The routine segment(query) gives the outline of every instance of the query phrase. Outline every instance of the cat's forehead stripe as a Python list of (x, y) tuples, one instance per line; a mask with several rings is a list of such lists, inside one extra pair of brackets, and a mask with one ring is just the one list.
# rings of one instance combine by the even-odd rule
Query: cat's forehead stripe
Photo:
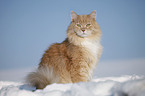
[(90, 21), (90, 19), (89, 15), (79, 15), (77, 19), (79, 20), (77, 21), (84, 23), (82, 22), (86, 22)]

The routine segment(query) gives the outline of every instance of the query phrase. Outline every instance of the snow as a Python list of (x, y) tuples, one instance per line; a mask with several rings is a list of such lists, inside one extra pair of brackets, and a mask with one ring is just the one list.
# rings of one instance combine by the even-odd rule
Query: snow
[[(35, 87), (30, 86), (22, 82), (25, 80), (25, 76), (30, 72), (33, 71), (34, 68), (13, 69), (9, 70), (0, 70), (0, 96), (145, 96), (145, 69), (144, 71), (145, 65), (145, 57), (141, 59), (125, 60), (100, 62), (97, 67), (95, 72), (94, 73), (93, 80), (89, 82), (85, 83), (82, 82), (73, 84), (72, 83), (68, 84), (52, 84), (47, 86), (42, 90), (36, 90)], [(135, 74), (137, 75), (132, 75)]]
[(106, 77), (93, 79), (92, 81), (88, 82), (85, 83), (85, 82), (76, 83), (72, 84), (73, 83), (65, 84), (52, 84), (47, 86), (43, 89), (37, 89), (36, 91), (35, 87), (33, 87), (21, 82), (16, 82), (0, 81), (0, 96), (145, 96), (145, 78), (144, 76), (132, 75), (125, 75), (127, 76), (113, 77)]

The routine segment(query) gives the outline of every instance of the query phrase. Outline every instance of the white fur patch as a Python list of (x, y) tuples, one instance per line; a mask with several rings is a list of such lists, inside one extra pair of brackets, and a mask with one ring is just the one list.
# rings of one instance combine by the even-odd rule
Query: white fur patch
[(55, 73), (52, 67), (50, 68), (46, 67), (48, 66), (44, 66), (38, 69), (34, 72), (31, 72), (27, 77), (27, 82), (31, 84), (32, 85), (38, 87), (35, 85), (38, 85), (42, 87), (43, 89), (46, 85), (59, 82), (59, 76), (55, 74)]
[(86, 40), (82, 42), (81, 45), (88, 49), (88, 52), (89, 50), (91, 54), (96, 58), (97, 58), (97, 55), (99, 51), (100, 43), (96, 41), (88, 40), (90, 39), (84, 39)]

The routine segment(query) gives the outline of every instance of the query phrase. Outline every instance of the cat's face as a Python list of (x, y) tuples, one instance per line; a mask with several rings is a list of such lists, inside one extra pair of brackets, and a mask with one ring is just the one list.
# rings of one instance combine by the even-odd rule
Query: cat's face
[(71, 15), (71, 22), (72, 20), (70, 27), (71, 25), (72, 34), (74, 34), (78, 36), (79, 37), (83, 38), (91, 36), (96, 34), (97, 30), (96, 32), (97, 28), (96, 17), (96, 11), (93, 11), (91, 14), (87, 15), (78, 15), (74, 12), (72, 10)]
[(86, 22), (88, 21), (84, 22), (81, 22), (81, 20), (78, 20), (78, 22), (75, 22), (74, 28), (74, 32), (75, 32), (77, 36), (84, 37), (90, 36), (92, 33), (93, 26), (92, 26), (91, 22)]

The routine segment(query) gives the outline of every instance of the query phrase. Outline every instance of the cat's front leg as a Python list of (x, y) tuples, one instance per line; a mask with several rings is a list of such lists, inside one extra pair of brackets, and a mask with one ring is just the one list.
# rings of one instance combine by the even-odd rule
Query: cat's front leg
[(90, 76), (90, 70), (88, 66), (87, 62), (86, 62), (83, 60), (84, 61), (80, 60), (75, 60), (71, 66), (71, 70), (70, 70), (72, 82), (74, 83), (79, 82), (87, 82), (89, 80)]

